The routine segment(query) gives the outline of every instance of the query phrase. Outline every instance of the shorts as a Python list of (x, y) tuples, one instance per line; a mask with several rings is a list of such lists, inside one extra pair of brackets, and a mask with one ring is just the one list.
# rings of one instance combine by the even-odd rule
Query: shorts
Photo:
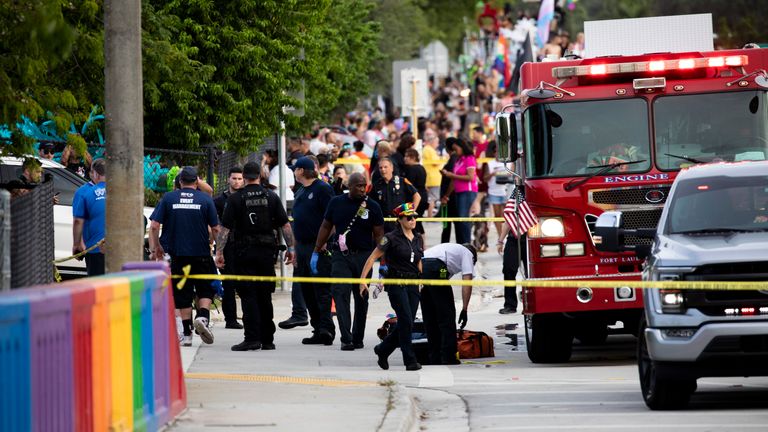
[[(173, 296), (176, 309), (192, 308), (194, 297), (202, 298), (213, 299), (215, 292), (211, 280), (188, 279), (182, 289), (178, 289), (176, 285), (179, 280), (173, 280)], [(191, 267), (189, 274), (209, 274), (216, 273), (215, 265), (211, 256), (171, 256), (171, 271), (173, 275), (180, 275), (184, 274), (183, 268), (189, 264)]]
[(507, 200), (508, 199), (504, 196), (498, 195), (490, 195), (489, 193), (488, 198), (488, 202), (493, 205), (504, 205)]
[(428, 197), (429, 203), (434, 203), (439, 201), (441, 197), (440, 196), (440, 186), (433, 186), (427, 188), (428, 192)]

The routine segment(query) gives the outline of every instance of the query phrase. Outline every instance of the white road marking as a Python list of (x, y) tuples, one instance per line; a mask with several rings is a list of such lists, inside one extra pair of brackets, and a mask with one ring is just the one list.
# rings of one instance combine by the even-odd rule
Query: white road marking
[(594, 413), (572, 413), (572, 412), (560, 414), (546, 413), (528, 413), (510, 414), (484, 415), (481, 417), (485, 419), (496, 418), (530, 418), (577, 417), (584, 417), (635, 416), (647, 416), (651, 415), (654, 417), (675, 417), (673, 418), (696, 416), (696, 417), (715, 416), (723, 416), (732, 417), (736, 414), (749, 415), (749, 414), (766, 416), (765, 412), (761, 410), (730, 410), (719, 412), (681, 411), (668, 412), (664, 413), (660, 412), (656, 412), (652, 413), (645, 410), (641, 412), (602, 412), (598, 414)]
[[(528, 395), (545, 394), (605, 394), (606, 390), (570, 390), (532, 391), (525, 391), (522, 390), (518, 391), (494, 392), (459, 392), (462, 396), (497, 395), (503, 395), (524, 394)], [(639, 393), (639, 390), (612, 390), (608, 393)]]
[[(614, 431), (622, 431), (635, 430), (648, 431), (648, 425), (624, 424), (616, 424), (594, 425), (596, 424), (582, 425), (570, 424), (568, 425), (552, 425), (530, 426), (515, 426), (507, 425), (499, 427), (483, 427), (482, 430), (487, 431), (503, 431), (526, 430), (593, 430), (602, 429)], [(710, 423), (705, 424), (654, 424), (653, 429), (659, 430), (663, 429), (674, 430), (686, 429), (705, 430), (743, 430), (747, 429), (760, 430), (765, 430), (766, 425), (726, 423), (718, 424)]]
[(426, 366), (419, 372), (419, 382), (418, 387), (450, 387), (454, 385), (454, 379), (453, 374), (447, 366)]

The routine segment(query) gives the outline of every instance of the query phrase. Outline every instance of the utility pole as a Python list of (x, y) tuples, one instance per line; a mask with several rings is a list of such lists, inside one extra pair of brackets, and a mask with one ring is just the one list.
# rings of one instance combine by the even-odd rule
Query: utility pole
[(141, 0), (105, 0), (105, 31), (104, 40), (105, 62), (105, 90), (107, 191), (106, 222), (106, 268), (108, 272), (119, 271), (127, 261), (141, 261), (143, 257), (144, 230), (143, 217), (144, 196), (143, 179), (143, 100), (141, 34)]

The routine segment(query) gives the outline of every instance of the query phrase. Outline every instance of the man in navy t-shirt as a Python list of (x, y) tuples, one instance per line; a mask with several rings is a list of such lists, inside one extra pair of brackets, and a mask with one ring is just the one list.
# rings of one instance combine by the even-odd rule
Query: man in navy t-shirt
[[(349, 193), (334, 197), (329, 203), (316, 241), (312, 260), (316, 261), (315, 256), (325, 253), (326, 243), (333, 228), (339, 236), (337, 249), (333, 251), (331, 275), (335, 278), (359, 278), (367, 258), (384, 233), (384, 221), (382, 211), (379, 205), (365, 195), (367, 185), (365, 177), (359, 173), (354, 173), (348, 178)], [(368, 299), (361, 296), (356, 284), (332, 284), (332, 292), (335, 303), (341, 336), (341, 350), (348, 351), (363, 348), (363, 342), (368, 304)], [(350, 293), (354, 295), (355, 301), (354, 328), (350, 316)], [(319, 271), (316, 265), (312, 265), (313, 274)]]
[[(91, 183), (81, 186), (76, 192), (73, 199), (73, 246), (72, 250), (73, 256), (94, 246), (105, 238), (106, 196), (106, 167), (104, 159), (100, 158), (92, 162), (90, 172)], [(99, 246), (85, 254), (87, 272), (89, 276), (101, 275), (105, 273), (105, 257)]]
[[(155, 260), (162, 260), (166, 252), (171, 256), (171, 270), (174, 275), (183, 274), (184, 267), (191, 266), (190, 274), (209, 274), (214, 267), (210, 246), (211, 232), (215, 236), (220, 229), (215, 205), (210, 195), (197, 190), (198, 175), (195, 168), (187, 166), (182, 169), (179, 174), (181, 189), (166, 193), (150, 217), (150, 251)], [(183, 346), (191, 346), (192, 338), (192, 304), (196, 294), (198, 298), (198, 307), (194, 327), (205, 343), (213, 343), (213, 335), (209, 327), (209, 308), (215, 293), (210, 281), (189, 279), (181, 289), (173, 289), (175, 306), (180, 312), (184, 329)], [(162, 224), (164, 243), (169, 250), (165, 251), (159, 240), (159, 232)]]
[[(323, 219), (319, 216), (325, 214), (329, 203), (334, 195), (333, 188), (319, 178), (314, 163), (309, 157), (301, 157), (296, 162), (294, 172), (297, 182), (303, 186), (294, 196), (293, 211), (293, 231), (296, 241), (296, 249), (297, 257), (294, 269), (294, 276), (307, 277), (312, 277), (311, 266), (313, 251)], [(330, 284), (301, 282), (300, 287), (310, 316), (313, 329), (312, 337), (303, 339), (302, 344), (318, 344), (331, 345), (335, 336), (335, 328), (331, 315), (331, 289)], [(324, 253), (317, 256), (316, 265), (318, 272), (315, 276), (324, 277), (329, 277), (331, 273), (331, 260), (329, 254)], [(281, 322), (279, 326), (284, 327), (285, 322)]]

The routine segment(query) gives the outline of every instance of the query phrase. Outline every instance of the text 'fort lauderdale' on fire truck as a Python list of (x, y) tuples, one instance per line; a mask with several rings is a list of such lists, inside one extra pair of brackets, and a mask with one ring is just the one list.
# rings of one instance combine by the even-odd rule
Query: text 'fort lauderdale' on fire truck
[[(768, 155), (768, 74), (768, 49), (754, 48), (727, 50), (700, 50), (683, 52), (661, 48), (664, 53), (596, 57), (524, 64), (521, 71), (522, 154), (518, 162), (524, 169), (526, 200), (540, 221), (528, 233), (528, 278), (597, 276), (615, 280), (638, 278), (651, 239), (627, 237), (627, 244), (636, 246), (635, 251), (615, 254), (597, 251), (594, 242), (594, 222), (606, 210), (622, 210), (626, 228), (656, 228), (671, 184), (679, 171), (694, 164), (722, 161), (765, 160)], [(522, 293), (528, 354), (532, 362), (562, 362), (570, 359), (574, 337), (584, 344), (604, 343), (611, 326), (620, 320), (624, 332), (636, 334), (643, 307), (642, 291), (618, 285), (614, 289), (566, 288), (523, 288)], [(518, 158), (515, 113), (503, 112), (497, 116), (497, 133), (507, 162)], [(657, 31), (643, 24), (649, 35)], [(711, 15), (708, 39), (711, 47)]]

